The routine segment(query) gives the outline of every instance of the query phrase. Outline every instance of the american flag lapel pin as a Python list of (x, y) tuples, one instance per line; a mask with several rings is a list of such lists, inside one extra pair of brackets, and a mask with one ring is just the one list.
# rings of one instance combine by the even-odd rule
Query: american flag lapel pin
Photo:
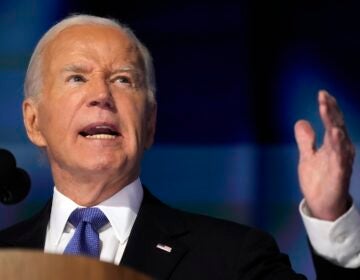
[(159, 243), (159, 244), (156, 245), (156, 249), (157, 248), (166, 252), (169, 253), (172, 251), (172, 247), (168, 246), (164, 244)]

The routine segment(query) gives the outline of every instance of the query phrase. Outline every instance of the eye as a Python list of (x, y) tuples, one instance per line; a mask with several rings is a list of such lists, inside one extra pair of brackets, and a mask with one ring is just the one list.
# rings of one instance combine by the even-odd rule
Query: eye
[(67, 82), (80, 83), (86, 82), (87, 81), (85, 77), (81, 75), (77, 74), (73, 75), (71, 75), (71, 76), (67, 78)]
[(112, 80), (113, 83), (117, 83), (131, 85), (132, 83), (131, 79), (129, 78), (131, 77), (123, 76), (118, 76), (113, 79)]

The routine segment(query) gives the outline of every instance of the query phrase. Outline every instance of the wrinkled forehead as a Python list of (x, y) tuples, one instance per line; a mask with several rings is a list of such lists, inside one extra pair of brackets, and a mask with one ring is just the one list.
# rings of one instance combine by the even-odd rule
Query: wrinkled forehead
[(52, 62), (62, 60), (72, 56), (76, 57), (81, 56), (88, 57), (100, 60), (105, 60), (114, 61), (118, 60), (133, 64), (142, 69), (138, 70), (144, 70), (144, 64), (137, 46), (133, 39), (124, 31), (119, 28), (96, 24), (87, 24), (85, 25), (74, 25), (66, 28), (61, 31), (47, 43), (44, 49), (44, 58), (43, 65), (46, 69)]

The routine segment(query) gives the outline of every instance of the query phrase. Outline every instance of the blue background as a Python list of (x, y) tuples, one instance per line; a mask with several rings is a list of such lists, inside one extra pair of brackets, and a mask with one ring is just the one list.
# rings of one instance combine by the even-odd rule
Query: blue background
[[(297, 151), (293, 135), (293, 125), (297, 119), (306, 118), (313, 123), (319, 135), (318, 140), (320, 144), (323, 130), (318, 116), (316, 99), (318, 89), (326, 88), (335, 95), (344, 111), (350, 133), (355, 144), (360, 142), (360, 130), (356, 127), (359, 120), (359, 57), (360, 42), (358, 10), (360, 6), (356, 1), (347, 1), (345, 5), (335, 1), (270, 1), (264, 5), (257, 1), (156, 1), (123, 3), (106, 0), (95, 3), (88, 1), (0, 1), (0, 126), (1, 132), (0, 147), (11, 150), (16, 156), (18, 165), (27, 170), (32, 176), (32, 190), (24, 202), (13, 206), (0, 206), (0, 229), (36, 212), (51, 195), (53, 184), (45, 157), (28, 141), (22, 123), (21, 109), (23, 80), (28, 60), (37, 41), (49, 27), (70, 13), (89, 13), (101, 16), (111, 16), (130, 25), (153, 54), (157, 75), (159, 112), (156, 145), (145, 155), (141, 179), (156, 195), (169, 204), (184, 209), (252, 225), (268, 231), (274, 235), (283, 251), (289, 254), (295, 269), (313, 279), (314, 275), (304, 230), (297, 209), (301, 199), (297, 179)], [(359, 200), (359, 164), (356, 158), (351, 190), (357, 204)]]

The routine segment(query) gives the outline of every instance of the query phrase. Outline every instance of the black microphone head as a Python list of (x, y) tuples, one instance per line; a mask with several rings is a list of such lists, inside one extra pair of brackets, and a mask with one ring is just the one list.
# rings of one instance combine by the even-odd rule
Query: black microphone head
[(15, 158), (12, 153), (7, 150), (3, 149), (0, 149), (0, 178), (4, 176), (8, 176), (9, 173), (14, 171), (13, 170), (16, 168), (16, 162)]
[(15, 158), (12, 153), (4, 149), (0, 149), (0, 202), (4, 204), (14, 204), (19, 202), (25, 198), (29, 192), (31, 183), (29, 175), (27, 174), (25, 170), (16, 167), (16, 162)]
[(28, 194), (30, 190), (31, 181), (29, 176), (26, 171), (20, 168), (15, 168), (11, 174), (11, 175), (6, 178), (1, 182), (0, 191), (0, 202), (4, 204), (15, 204), (23, 200)]

